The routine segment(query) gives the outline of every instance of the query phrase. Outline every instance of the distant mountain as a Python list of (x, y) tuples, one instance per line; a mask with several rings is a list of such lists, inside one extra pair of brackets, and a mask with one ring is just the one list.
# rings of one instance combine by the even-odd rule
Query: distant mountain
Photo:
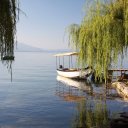
[(17, 43), (17, 45), (15, 47), (15, 52), (35, 52), (44, 51), (42, 49), (31, 46), (21, 43)]
[(15, 52), (49, 52), (53, 53), (64, 52), (68, 52), (71, 50), (65, 49), (44, 49), (46, 50), (39, 48), (35, 47), (22, 43), (17, 43), (17, 46), (15, 46)]

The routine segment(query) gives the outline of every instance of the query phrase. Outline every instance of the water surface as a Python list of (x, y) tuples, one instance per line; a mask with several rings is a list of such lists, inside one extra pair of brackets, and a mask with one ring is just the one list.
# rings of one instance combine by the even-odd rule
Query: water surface
[[(13, 77), (11, 83), (11, 78), (10, 74), (7, 69), (3, 64), (0, 64), (0, 70), (1, 68), (0, 75), (0, 127), (19, 128), (36, 128), (43, 128), (41, 127), (48, 128), (68, 128), (72, 127), (73, 120), (76, 114), (78, 102), (80, 102), (78, 98), (70, 97), (69, 96), (84, 97), (85, 100), (91, 99), (92, 101), (97, 99), (92, 97), (90, 89), (84, 91), (80, 88), (72, 87), (62, 82), (57, 81), (56, 76), (57, 78), (56, 70), (55, 59), (51, 53), (27, 52), (17, 52), (15, 61), (12, 65), (12, 71)], [(106, 100), (107, 107), (112, 113), (123, 112), (128, 112), (128, 102), (124, 101), (119, 98), (110, 98)], [(101, 86), (96, 86), (93, 84), (86, 86), (92, 86), (94, 91), (98, 93), (104, 91), (104, 88)], [(116, 93), (115, 90), (109, 90), (109, 93), (113, 92)], [(98, 95), (97, 97), (99, 97), (99, 93)], [(66, 96), (69, 98), (68, 100)], [(89, 88), (91, 87), (86, 87)]]

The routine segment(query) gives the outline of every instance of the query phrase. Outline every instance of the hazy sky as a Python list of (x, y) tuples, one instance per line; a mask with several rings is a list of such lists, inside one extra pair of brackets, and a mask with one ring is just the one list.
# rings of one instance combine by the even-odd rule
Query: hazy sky
[(18, 42), (21, 42), (29, 45), (34, 46), (41, 48), (48, 49), (63, 49), (68, 48), (68, 41), (64, 40), (65, 29), (71, 24), (74, 23), (80, 23), (84, 14), (82, 10), (85, 2), (85, 0), (20, 0), (20, 8), (26, 13), (26, 17), (24, 14), (20, 13), (20, 19), (17, 25), (17, 38)]

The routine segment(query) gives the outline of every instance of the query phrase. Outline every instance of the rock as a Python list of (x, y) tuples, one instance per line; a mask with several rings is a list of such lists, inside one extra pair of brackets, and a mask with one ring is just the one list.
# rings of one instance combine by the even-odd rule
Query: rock
[(128, 98), (128, 87), (125, 83), (121, 82), (116, 82), (112, 83), (112, 86), (115, 87), (118, 93), (126, 98)]

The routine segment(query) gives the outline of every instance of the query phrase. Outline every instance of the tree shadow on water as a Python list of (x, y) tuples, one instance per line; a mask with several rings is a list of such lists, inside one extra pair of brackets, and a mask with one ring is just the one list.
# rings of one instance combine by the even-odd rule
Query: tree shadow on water
[(12, 75), (13, 77), (12, 72), (12, 64), (14, 60), (2, 60), (2, 64), (7, 68), (8, 72), (9, 73), (11, 78), (10, 77), (11, 83), (13, 78)]
[(100, 101), (96, 101), (92, 102), (87, 100), (88, 101), (84, 100), (80, 100), (82, 101), (78, 102), (77, 107), (77, 111), (73, 120), (72, 124), (72, 128), (111, 128), (109, 127), (110, 121), (110, 112), (107, 108), (107, 107), (106, 103), (99, 100)]

